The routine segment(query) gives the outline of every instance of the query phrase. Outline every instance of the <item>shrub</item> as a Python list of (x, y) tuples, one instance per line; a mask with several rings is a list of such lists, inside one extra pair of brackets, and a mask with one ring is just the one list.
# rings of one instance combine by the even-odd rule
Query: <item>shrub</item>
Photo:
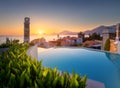
[(0, 48), (7, 48), (11, 46), (13, 44), (8, 44), (4, 43), (0, 45)]
[(82, 47), (82, 44), (77, 44), (78, 47)]
[(11, 40), (8, 38), (6, 38), (6, 43), (1, 44), (0, 47), (1, 48), (8, 48), (14, 44), (18, 44), (19, 42), (20, 41), (16, 39), (12, 40), (11, 38)]
[(86, 43), (82, 46), (87, 47), (90, 45), (87, 43)]
[(2, 57), (0, 55), (0, 88), (85, 88), (86, 82), (86, 76), (82, 77), (82, 78), (77, 74), (74, 73), (70, 75), (70, 74), (66, 72), (62, 72), (60, 73), (55, 67), (54, 69), (50, 68), (42, 67), (42, 65), (41, 61), (37, 61), (36, 59), (30, 59), (32, 58), (26, 55), (26, 51), (28, 47), (28, 45), (22, 44), (15, 44), (11, 46), (9, 50), (4, 53)]
[(110, 49), (110, 39), (107, 39), (104, 46), (104, 50), (109, 51)]

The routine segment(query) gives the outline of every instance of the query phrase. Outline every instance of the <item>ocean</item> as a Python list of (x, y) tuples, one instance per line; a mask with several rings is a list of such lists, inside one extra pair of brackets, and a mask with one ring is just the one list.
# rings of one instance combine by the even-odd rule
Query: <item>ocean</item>
[[(16, 39), (17, 39), (21, 42), (19, 43), (23, 43), (24, 39), (24, 36), (22, 35), (17, 35), (19, 36), (13, 35), (2, 35), (4, 36), (0, 36), (0, 44), (5, 43), (6, 42), (6, 38), (13, 39), (11, 40)], [(56, 40), (57, 39), (57, 35), (41, 35), (43, 36), (37, 35), (31, 35), (30, 37), (30, 41), (31, 41), (38, 38), (42, 38), (42, 37), (46, 39), (47, 43), (49, 41)], [(58, 36), (62, 38), (63, 37), (69, 36), (73, 37), (77, 37), (77, 35), (62, 35)]]

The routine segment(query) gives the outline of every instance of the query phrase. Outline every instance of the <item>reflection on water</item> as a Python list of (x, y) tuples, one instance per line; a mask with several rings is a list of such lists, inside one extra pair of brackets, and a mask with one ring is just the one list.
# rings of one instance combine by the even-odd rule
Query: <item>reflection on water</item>
[(109, 60), (116, 66), (117, 70), (117, 74), (115, 74), (119, 76), (117, 77), (120, 81), (120, 54), (107, 53), (105, 53)]
[(120, 72), (120, 54), (115, 54), (107, 52), (108, 53), (105, 53), (109, 60), (114, 64), (115, 64), (115, 65), (118, 69)]

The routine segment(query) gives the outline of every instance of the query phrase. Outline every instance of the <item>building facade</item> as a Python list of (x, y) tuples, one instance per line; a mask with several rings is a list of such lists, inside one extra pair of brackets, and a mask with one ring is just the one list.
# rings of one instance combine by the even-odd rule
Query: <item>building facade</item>
[(29, 43), (30, 41), (30, 18), (29, 17), (25, 17), (24, 20), (24, 43)]

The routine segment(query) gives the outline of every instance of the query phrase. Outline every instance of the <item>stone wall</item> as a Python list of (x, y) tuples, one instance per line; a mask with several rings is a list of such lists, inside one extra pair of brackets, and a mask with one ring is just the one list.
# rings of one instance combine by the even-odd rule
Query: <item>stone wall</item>
[(118, 49), (117, 51), (117, 44), (115, 44), (115, 40), (111, 40), (110, 38), (110, 52), (111, 52), (117, 53)]
[(120, 55), (120, 42), (119, 40), (117, 47), (118, 50), (117, 51)]
[(120, 55), (120, 41), (116, 42), (114, 41), (116, 40), (110, 40), (110, 52), (119, 53)]
[(108, 38), (109, 40), (109, 31), (107, 29), (102, 32), (103, 37), (101, 49), (104, 50), (105, 43)]
[(32, 57), (33, 58), (39, 59), (38, 58), (38, 52), (36, 44), (35, 46), (31, 46), (27, 51), (27, 55)]

